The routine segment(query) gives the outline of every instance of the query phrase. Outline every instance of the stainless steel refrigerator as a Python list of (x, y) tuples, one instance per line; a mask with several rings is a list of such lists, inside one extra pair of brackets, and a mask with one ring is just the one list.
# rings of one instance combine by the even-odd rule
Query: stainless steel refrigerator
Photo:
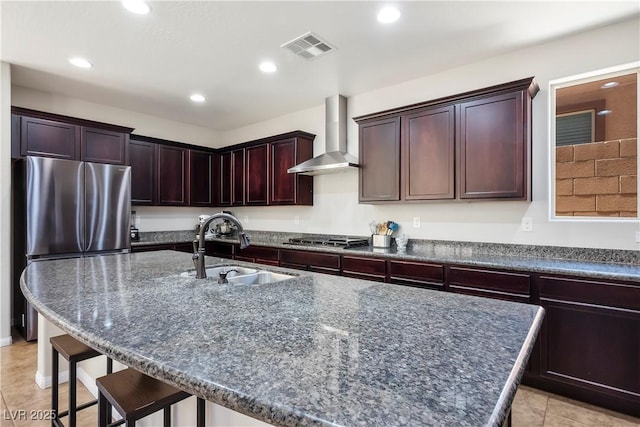
[[(129, 166), (113, 165), (39, 157), (26, 157), (26, 262), (36, 262), (43, 259), (86, 256), (114, 252), (126, 252), (130, 250), (130, 211), (131, 207), (130, 186), (131, 173)], [(29, 307), (25, 321), (28, 340), (37, 338), (37, 315), (33, 309)]]

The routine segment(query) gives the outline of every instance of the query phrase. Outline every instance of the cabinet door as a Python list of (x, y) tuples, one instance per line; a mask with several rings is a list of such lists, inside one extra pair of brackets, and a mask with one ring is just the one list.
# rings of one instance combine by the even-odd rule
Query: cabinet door
[(454, 157), (455, 151), (454, 106), (449, 106), (443, 108), (429, 109), (408, 115), (402, 117), (402, 134), (403, 180), (404, 200), (454, 199)]
[(49, 120), (22, 116), (21, 121), (21, 130), (20, 134), (21, 142), (21, 156), (37, 156), (52, 157), (71, 160), (77, 160), (80, 156), (80, 138), (78, 126), (70, 124)]
[(214, 171), (213, 154), (210, 152), (189, 149), (189, 206), (201, 206), (208, 207), (213, 205), (213, 193)]
[(123, 133), (95, 128), (87, 127), (81, 127), (81, 160), (92, 162), (114, 164), (118, 164), (122, 165), (126, 163), (126, 152), (128, 139), (128, 135)]
[(370, 258), (347, 256), (342, 256), (342, 276), (351, 277), (367, 280), (385, 282), (386, 278), (386, 262), (384, 259), (376, 258)]
[(522, 91), (512, 93), (502, 94), (460, 104), (460, 114), (458, 138), (459, 152), (459, 193), (461, 199), (486, 198), (501, 198), (522, 199), (526, 197), (525, 191), (527, 144), (528, 140), (525, 136), (523, 96)]
[(11, 158), (16, 159), (20, 158), (20, 116), (16, 114), (11, 114)]
[(447, 289), (453, 292), (499, 299), (526, 303), (530, 302), (530, 274), (523, 272), (512, 272), (489, 270), (466, 267), (451, 266), (448, 269)]
[(154, 205), (156, 201), (156, 164), (155, 160), (156, 154), (156, 144), (148, 142), (131, 139), (129, 142), (129, 161), (131, 168), (131, 203), (134, 205)]
[(292, 138), (284, 140), (270, 143), (270, 163), (269, 174), (270, 172), (269, 204), (274, 205), (313, 205), (313, 177), (311, 176), (296, 174), (290, 174), (286, 171), (297, 164), (312, 158), (313, 152), (313, 142), (305, 138)]
[(360, 167), (359, 171), (360, 189), (359, 202), (400, 201), (400, 117), (362, 123), (359, 127), (359, 147)]
[(231, 204), (234, 206), (241, 206), (245, 204), (245, 161), (245, 149), (239, 149), (231, 152), (232, 185), (231, 188)]
[(219, 155), (219, 195), (218, 204), (221, 206), (231, 206), (232, 179), (232, 171), (231, 152), (224, 152)]
[(541, 376), (560, 391), (580, 398), (591, 403), (638, 416), (640, 412), (640, 286), (592, 281), (579, 278), (540, 276), (540, 304), (545, 308), (545, 315), (539, 339), (541, 344)]
[(267, 205), (268, 187), (268, 176), (267, 172), (268, 162), (268, 144), (262, 144), (255, 146), (245, 148), (246, 164), (245, 170), (246, 196), (245, 200), (247, 205)]
[(158, 186), (157, 192), (159, 205), (172, 205), (183, 206), (187, 204), (185, 187), (187, 175), (187, 149), (183, 148), (166, 145), (158, 145), (157, 156), (157, 162)]

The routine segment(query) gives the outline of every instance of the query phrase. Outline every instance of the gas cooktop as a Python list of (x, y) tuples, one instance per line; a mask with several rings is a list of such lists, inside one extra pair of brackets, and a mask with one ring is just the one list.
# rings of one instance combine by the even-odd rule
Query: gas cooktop
[(346, 237), (342, 238), (328, 237), (305, 237), (291, 238), (285, 244), (304, 246), (325, 246), (342, 247), (346, 248), (358, 246), (368, 246), (369, 242), (368, 239), (358, 238), (350, 238)]

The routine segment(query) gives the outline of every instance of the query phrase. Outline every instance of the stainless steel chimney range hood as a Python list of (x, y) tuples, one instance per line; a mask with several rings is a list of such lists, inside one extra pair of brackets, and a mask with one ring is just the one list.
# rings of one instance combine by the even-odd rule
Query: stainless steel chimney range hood
[(341, 94), (325, 98), (325, 153), (322, 154), (288, 169), (288, 173), (294, 173), (308, 175), (315, 175), (342, 172), (356, 168), (359, 166), (356, 158), (347, 153), (347, 100)]

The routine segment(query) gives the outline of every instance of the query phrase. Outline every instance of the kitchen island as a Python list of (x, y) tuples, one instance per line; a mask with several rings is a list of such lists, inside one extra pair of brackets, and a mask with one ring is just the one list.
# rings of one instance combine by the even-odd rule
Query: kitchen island
[[(199, 280), (183, 273), (193, 269), (190, 254), (160, 251), (34, 262), (24, 272), (21, 285), (26, 297), (43, 316), (75, 337), (117, 361), (176, 386), (209, 401), (275, 425), (457, 426), (502, 425), (508, 416), (510, 407), (542, 320), (543, 310), (536, 306), (285, 269), (268, 268), (298, 275), (292, 279), (261, 285), (220, 285), (213, 279)], [(207, 266), (220, 264), (253, 265), (239, 262), (207, 257)]]

